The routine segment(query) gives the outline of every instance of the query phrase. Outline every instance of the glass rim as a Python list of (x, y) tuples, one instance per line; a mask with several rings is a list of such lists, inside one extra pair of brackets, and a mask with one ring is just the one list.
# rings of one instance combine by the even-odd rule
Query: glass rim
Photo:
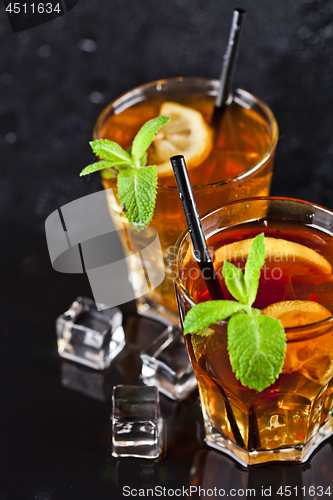
[[(255, 201), (289, 201), (310, 206), (328, 213), (333, 217), (333, 210), (327, 208), (315, 203), (289, 197), (265, 196), (261, 197), (255, 197), (232, 201), (207, 212), (200, 217), (201, 221), (230, 206), (242, 203), (247, 203)], [(326, 319), (307, 325), (285, 328), (287, 342), (295, 342), (317, 337), (325, 333), (326, 329), (323, 331), (313, 331), (316, 327), (320, 327), (333, 325), (333, 315)], [(177, 272), (176, 275), (177, 277), (173, 279), (175, 285), (186, 298), (189, 303), (193, 306), (197, 304), (188, 292), (182, 283)], [(176, 271), (178, 271), (178, 257), (180, 248), (182, 243), (189, 233), (188, 227), (181, 234), (178, 238), (175, 244), (176, 258)], [(224, 320), (218, 323), (226, 326), (227, 322), (228, 321)]]
[[(233, 93), (238, 92), (241, 96), (249, 98), (255, 102), (263, 109), (267, 116), (272, 132), (270, 138), (270, 142), (263, 156), (258, 163), (241, 173), (233, 177), (213, 183), (200, 185), (192, 186), (194, 192), (206, 188), (212, 188), (230, 184), (234, 182), (241, 181), (252, 175), (264, 165), (272, 155), (276, 147), (279, 135), (279, 131), (277, 121), (274, 114), (270, 108), (266, 103), (250, 92), (241, 88), (236, 88)], [(198, 77), (173, 77), (153, 81), (137, 86), (123, 93), (110, 102), (100, 113), (93, 128), (93, 140), (99, 139), (98, 130), (111, 109), (125, 101), (128, 97), (138, 95), (147, 89), (155, 87), (159, 85), (175, 84), (183, 82), (190, 84), (205, 84), (212, 83), (217, 89), (221, 81), (212, 78)], [(157, 186), (157, 190), (177, 190), (177, 186), (167, 186), (162, 184)]]

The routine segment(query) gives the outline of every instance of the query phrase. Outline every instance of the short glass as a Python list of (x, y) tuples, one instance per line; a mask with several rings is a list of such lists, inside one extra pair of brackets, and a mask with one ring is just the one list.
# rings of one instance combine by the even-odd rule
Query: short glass
[[(228, 108), (216, 144), (209, 156), (203, 163), (189, 172), (198, 209), (200, 214), (230, 201), (255, 196), (265, 196), (269, 194), (275, 151), (278, 138), (278, 129), (275, 117), (267, 105), (245, 90), (235, 89), (233, 102)], [(174, 260), (174, 244), (181, 233), (186, 227), (186, 223), (172, 171), (171, 174), (160, 178), (158, 183), (156, 204), (153, 218), (148, 229), (137, 236), (137, 249), (133, 243), (133, 232), (126, 236), (126, 230), (129, 226), (117, 197), (116, 179), (101, 178), (107, 192), (109, 209), (117, 229), (125, 229), (125, 233), (120, 231), (120, 236), (124, 250), (129, 260), (129, 275), (137, 300), (138, 313), (177, 325), (179, 322), (174, 294), (170, 261)], [(104, 138), (116, 141), (125, 148), (129, 148), (136, 133), (146, 121), (158, 116), (161, 104), (166, 101), (172, 101), (195, 108), (202, 113), (206, 121), (210, 121), (219, 84), (217, 80), (198, 78), (174, 78), (147, 83), (124, 94), (107, 106), (97, 120), (93, 135), (94, 139)], [(146, 294), (147, 286), (146, 278), (137, 270), (142, 269), (142, 258), (137, 255), (144, 246), (144, 238), (148, 244), (156, 230), (159, 237), (164, 261), (160, 263), (160, 274), (156, 269), (156, 259), (153, 254), (150, 260), (155, 262), (156, 277), (165, 272), (165, 277), (159, 286), (150, 287), (150, 291)]]
[[(204, 421), (207, 444), (228, 454), (244, 465), (249, 465), (275, 461), (287, 461), (304, 462), (322, 441), (333, 434), (333, 317), (313, 324), (286, 329), (287, 343), (286, 355), (282, 371), (275, 383), (261, 392), (246, 388), (236, 378), (231, 369), (227, 347), (226, 321), (213, 325), (214, 333), (203, 340), (195, 355), (190, 335), (185, 335), (185, 341), (198, 384)], [(249, 238), (263, 232), (267, 236), (293, 241), (309, 247), (323, 255), (329, 263), (333, 265), (333, 211), (299, 200), (266, 197), (233, 202), (208, 213), (202, 219), (202, 224), (209, 247), (215, 250), (228, 243)], [(185, 231), (178, 240), (175, 284), (181, 322), (183, 322), (186, 312), (198, 302), (210, 299), (196, 263), (193, 259), (189, 234)], [(257, 299), (253, 306), (261, 309), (272, 303), (289, 299), (291, 276), (301, 272), (295, 256), (289, 261), (281, 255), (271, 264), (267, 275), (262, 271)], [(293, 298), (318, 301), (332, 312), (332, 300), (333, 294), (332, 275), (328, 273), (325, 291), (320, 287), (313, 289), (319, 277), (306, 275), (309, 288), (304, 285), (301, 297)], [(331, 294), (327, 293), (327, 286), (331, 286)]]

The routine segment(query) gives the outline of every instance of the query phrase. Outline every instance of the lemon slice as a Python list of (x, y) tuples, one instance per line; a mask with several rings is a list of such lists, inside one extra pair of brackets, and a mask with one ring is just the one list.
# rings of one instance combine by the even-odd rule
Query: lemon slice
[(157, 172), (159, 177), (172, 174), (172, 168), (170, 162), (170, 157), (179, 154), (184, 156), (188, 169), (198, 166), (207, 158), (211, 151), (213, 145), (212, 132), (205, 120), (200, 112), (192, 108), (172, 102), (165, 101), (160, 108), (160, 115), (165, 115), (170, 117), (170, 121), (164, 126), (160, 130), (155, 136), (151, 146), (148, 151), (149, 157), (149, 164), (153, 164), (157, 165)]
[(289, 300), (291, 301), (286, 301), (274, 303), (262, 310), (262, 314), (265, 315), (270, 316), (281, 321), (281, 323), (284, 328), (288, 328), (307, 325), (321, 321), (332, 316), (331, 312), (329, 311), (323, 306), (317, 302), (304, 300)]
[[(301, 244), (286, 240), (269, 237), (265, 237), (265, 243), (267, 259), (274, 262), (289, 262), (293, 264), (304, 265), (310, 274), (332, 274), (332, 266), (324, 257), (312, 249)], [(246, 261), (254, 238), (244, 240), (232, 243), (221, 247), (215, 252), (215, 256), (214, 265), (224, 261)]]

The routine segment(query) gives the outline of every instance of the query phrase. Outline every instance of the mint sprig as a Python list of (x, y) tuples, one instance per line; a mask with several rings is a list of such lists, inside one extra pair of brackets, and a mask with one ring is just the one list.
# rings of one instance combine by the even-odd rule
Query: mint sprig
[[(131, 166), (132, 162), (131, 155), (121, 147), (118, 143), (104, 139), (89, 142), (92, 148), (94, 153), (101, 158), (110, 162), (115, 166), (120, 165), (126, 165)], [(84, 173), (86, 170), (85, 168), (80, 175), (85, 175)]]
[(235, 314), (230, 319), (228, 325), (228, 349), (231, 361), (231, 366), (237, 377), (244, 386), (261, 391), (273, 383), (277, 379), (282, 368), (285, 354), (286, 342), (284, 330), (280, 322), (276, 319), (265, 315)]
[(245, 267), (245, 272), (228, 262), (224, 261), (222, 273), (228, 290), (236, 300), (232, 301), (228, 300), (213, 301), (197, 304), (187, 314), (184, 321), (184, 334), (194, 333), (206, 337), (215, 331), (206, 329), (214, 323), (229, 318), (227, 330), (228, 340), (228, 348), (232, 370), (244, 386), (258, 391), (262, 391), (276, 381), (281, 371), (284, 361), (286, 346), (286, 338), (284, 330), (279, 320), (260, 314), (261, 311), (252, 307), (256, 297), (259, 285), (260, 271), (265, 261), (266, 256), (264, 234), (262, 233), (255, 237), (251, 247)]
[(147, 150), (159, 129), (169, 121), (169, 117), (162, 115), (145, 123), (134, 138), (131, 149), (126, 152), (118, 143), (104, 139), (95, 140), (90, 143), (94, 153), (103, 160), (92, 164), (84, 168), (80, 174), (82, 176), (98, 171), (102, 170), (102, 177), (107, 178), (117, 177), (118, 199), (122, 205), (123, 211), (129, 222), (136, 228), (140, 230), (149, 224), (152, 218), (154, 210), (156, 197), (157, 177), (157, 169), (156, 165), (146, 166), (147, 160)]
[(123, 210), (126, 216), (133, 226), (139, 230), (144, 228), (147, 223), (151, 220), (153, 213), (155, 204), (157, 180), (156, 169), (156, 165), (143, 168), (134, 168), (120, 171), (118, 177), (118, 197), (122, 204)]
[(160, 128), (168, 122), (170, 118), (163, 115), (156, 118), (145, 123), (139, 131), (135, 137), (132, 144), (131, 155), (136, 165), (138, 166), (140, 165), (140, 161), (150, 145), (155, 135)]

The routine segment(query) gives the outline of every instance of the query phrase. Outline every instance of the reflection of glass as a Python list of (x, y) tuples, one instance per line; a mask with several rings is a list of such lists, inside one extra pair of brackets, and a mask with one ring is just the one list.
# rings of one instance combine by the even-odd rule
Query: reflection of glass
[[(234, 92), (234, 101), (227, 109), (216, 144), (208, 158), (200, 165), (189, 170), (190, 177), (200, 214), (229, 201), (259, 195), (268, 195), (278, 134), (277, 124), (273, 115), (269, 108), (255, 97), (244, 90), (239, 89)], [(165, 101), (174, 101), (194, 108), (200, 111), (209, 124), (219, 83), (215, 80), (192, 78), (177, 78), (149, 83), (128, 92), (111, 103), (102, 113), (98, 119), (94, 130), (94, 139), (105, 138), (119, 142), (124, 148), (128, 148), (140, 127), (148, 120), (158, 116), (161, 104)], [(174, 258), (173, 245), (186, 224), (172, 172), (160, 178), (154, 216), (146, 233), (148, 238), (151, 227), (158, 232), (164, 258), (166, 276), (163, 282), (155, 288), (152, 283), (149, 293), (142, 297), (141, 289), (146, 286), (146, 280), (141, 281), (136, 271), (136, 263), (134, 257), (130, 265), (130, 278), (136, 294), (139, 313), (147, 315), (159, 315), (162, 319), (178, 324), (177, 308), (174, 296), (170, 263)], [(124, 216), (117, 198), (111, 194), (107, 196), (111, 214), (118, 229), (129, 228), (127, 220)], [(116, 180), (103, 178), (104, 188), (113, 188), (116, 196)], [(135, 249), (131, 248), (129, 238), (123, 238), (122, 243), (126, 252), (135, 253)]]
[[(333, 317), (314, 324), (286, 329), (287, 341), (287, 351), (282, 373), (274, 384), (260, 392), (246, 388), (237, 380), (231, 369), (227, 347), (226, 323), (213, 324), (214, 334), (205, 338), (193, 350), (189, 334), (185, 339), (199, 387), (202, 409), (204, 417), (207, 444), (226, 452), (245, 464), (254, 464), (278, 460), (305, 461), (317, 446), (333, 432)], [(329, 262), (333, 264), (333, 212), (305, 202), (285, 199), (264, 198), (234, 202), (203, 216), (202, 223), (208, 245), (215, 250), (227, 243), (252, 237), (263, 232), (270, 237), (291, 240), (321, 253)], [(271, 303), (282, 302), (290, 275), (299, 274), (299, 268), (311, 279), (311, 274), (318, 273), (310, 260), (308, 269), (304, 261), (285, 259), (282, 252), (278, 259), (266, 259), (260, 281), (258, 294), (254, 306), (261, 309)], [(209, 299), (197, 265), (192, 258), (189, 234), (187, 232), (178, 240), (176, 290), (181, 320), (194, 303)], [(279, 279), (273, 279), (275, 270), (279, 270)], [(220, 264), (215, 264), (218, 273)]]
[(160, 484), (159, 475), (159, 467), (157, 461), (150, 462), (145, 459), (131, 458), (118, 458), (112, 459), (115, 461), (116, 481), (117, 486), (123, 490), (123, 496), (133, 489), (138, 490), (142, 490), (150, 488), (154, 488), (156, 484)]
[[(242, 489), (246, 492), (248, 481), (249, 470), (237, 465), (228, 457), (220, 454), (214, 451), (199, 450), (195, 455), (190, 477), (191, 498), (204, 500), (210, 497), (216, 498), (227, 497), (235, 493), (235, 498), (240, 498)], [(248, 491), (248, 495), (244, 494), (244, 498), (251, 497)], [(257, 491), (254, 496), (259, 496)], [(213, 490), (214, 494), (210, 494)]]
[(239, 498), (265, 498), (269, 497), (275, 499), (288, 497), (309, 500), (313, 498), (330, 498), (333, 494), (333, 477), (332, 473), (333, 461), (332, 444), (324, 443), (305, 465), (297, 464), (284, 464), (280, 463), (268, 464), (246, 469), (235, 463), (228, 457), (213, 451), (198, 451), (195, 457), (190, 478), (191, 498), (204, 500), (210, 498), (232, 497)]

